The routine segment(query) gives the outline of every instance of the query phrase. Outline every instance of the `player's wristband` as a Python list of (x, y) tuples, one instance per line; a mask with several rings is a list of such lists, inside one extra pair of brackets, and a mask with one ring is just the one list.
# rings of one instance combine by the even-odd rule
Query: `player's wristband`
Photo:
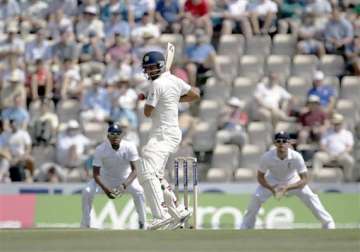
[(125, 183), (122, 183), (123, 188), (125, 191), (127, 187)]

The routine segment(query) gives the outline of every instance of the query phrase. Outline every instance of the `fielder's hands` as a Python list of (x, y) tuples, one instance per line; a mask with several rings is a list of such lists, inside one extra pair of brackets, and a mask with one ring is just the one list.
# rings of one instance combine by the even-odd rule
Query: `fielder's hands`
[(279, 185), (275, 187), (275, 195), (274, 195), (277, 200), (279, 200), (284, 196), (286, 195), (287, 190), (287, 186), (285, 185)]
[(126, 189), (126, 188), (125, 184), (121, 184), (120, 186), (113, 189), (112, 192), (115, 196), (116, 197), (120, 197), (125, 193)]
[(106, 189), (108, 188), (103, 188), (104, 193), (106, 194), (109, 199), (115, 199), (117, 197), (112, 190)]

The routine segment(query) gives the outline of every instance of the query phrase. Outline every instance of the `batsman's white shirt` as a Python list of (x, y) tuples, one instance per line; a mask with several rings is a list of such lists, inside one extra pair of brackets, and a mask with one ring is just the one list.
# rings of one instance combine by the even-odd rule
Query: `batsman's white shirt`
[(149, 139), (142, 150), (142, 156), (144, 161), (143, 170), (139, 172), (145, 176), (149, 173), (155, 172), (158, 176), (162, 177), (165, 165), (170, 154), (175, 152), (182, 139), (182, 134), (179, 126), (178, 117), (179, 103), (180, 97), (188, 93), (191, 88), (191, 86), (179, 78), (173, 75), (169, 72), (165, 72), (152, 82), (147, 96), (146, 104), (155, 108), (152, 114), (152, 127), (149, 134)]
[(101, 167), (100, 172), (100, 176), (105, 180), (110, 182), (115, 181), (118, 183), (126, 178), (131, 173), (130, 161), (135, 161), (139, 159), (138, 151), (135, 145), (131, 142), (125, 140), (121, 140), (120, 145), (118, 150), (114, 150), (108, 140), (106, 140), (96, 148), (93, 162), (93, 166)]
[(307, 171), (307, 167), (306, 166), (303, 158), (301, 154), (289, 148), (287, 157), (282, 161), (277, 155), (276, 147), (268, 151), (261, 157), (260, 164), (258, 170), (266, 174), (265, 176), (268, 183), (272, 185), (279, 184), (279, 183), (284, 184), (294, 183), (300, 180), (299, 173), (303, 173)]
[(146, 104), (155, 107), (152, 117), (152, 131), (156, 131), (160, 128), (169, 127), (179, 127), (178, 119), (179, 101), (180, 97), (188, 92), (192, 87), (181, 79), (173, 75), (169, 72), (165, 72), (159, 76), (156, 80), (154, 80), (150, 87), (149, 94), (146, 101)]

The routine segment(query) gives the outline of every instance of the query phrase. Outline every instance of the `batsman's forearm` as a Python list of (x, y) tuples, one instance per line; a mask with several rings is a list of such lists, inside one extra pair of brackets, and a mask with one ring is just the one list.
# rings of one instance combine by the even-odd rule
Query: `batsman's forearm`
[(190, 91), (186, 94), (180, 97), (179, 101), (182, 102), (192, 102), (197, 100), (200, 99), (200, 90), (196, 88), (192, 87)]
[(180, 102), (191, 102), (195, 100), (194, 98), (188, 95), (185, 95), (180, 97)]

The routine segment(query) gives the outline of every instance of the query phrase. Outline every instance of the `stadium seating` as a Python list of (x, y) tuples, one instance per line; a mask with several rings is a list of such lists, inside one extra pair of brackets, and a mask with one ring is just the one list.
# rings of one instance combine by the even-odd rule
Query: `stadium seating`
[(218, 53), (220, 55), (224, 55), (229, 56), (231, 57), (233, 61), (235, 61), (244, 53), (245, 41), (243, 35), (239, 34), (228, 34), (230, 35), (225, 35), (221, 36), (219, 40)]
[(343, 75), (345, 67), (345, 65), (343, 57), (339, 55), (325, 55), (321, 57), (320, 62), (320, 68), (324, 73), (326, 75), (336, 76), (340, 76)]
[(199, 118), (200, 120), (214, 123), (218, 122), (220, 113), (221, 112), (220, 110), (219, 103), (215, 100), (203, 100), (200, 102), (199, 113)]
[(204, 89), (204, 94), (203, 98), (209, 100), (217, 100), (224, 103), (227, 98), (229, 98), (231, 90), (231, 86), (229, 83), (225, 83), (222, 81), (218, 80), (214, 77), (210, 77), (206, 82)]
[(97, 143), (99, 143), (103, 141), (105, 139), (108, 126), (108, 124), (104, 122), (85, 122), (87, 123), (83, 123), (82, 126), (85, 136), (86, 136), (93, 141)]
[(197, 123), (196, 124), (194, 132), (192, 139), (193, 150), (196, 152), (203, 152), (212, 151), (215, 146), (215, 139), (217, 127), (214, 123), (204, 122), (205, 121), (201, 121)]
[(232, 92), (231, 91), (232, 96), (238, 97), (241, 100), (245, 102), (246, 102), (250, 101), (253, 95), (254, 89), (255, 91), (256, 86), (254, 82), (251, 78), (245, 77), (237, 77), (234, 81)]
[(266, 35), (261, 35), (263, 36), (254, 36), (246, 40), (246, 48), (245, 52), (246, 54), (255, 55), (260, 55), (265, 56), (271, 53), (271, 40), (270, 36)]
[(359, 101), (360, 93), (360, 77), (354, 76), (346, 76), (342, 79), (341, 84), (341, 90), (340, 97), (343, 99), (348, 99), (354, 101), (357, 105), (358, 109), (360, 109), (360, 99)]
[(266, 60), (265, 71), (266, 74), (272, 73), (276, 73), (279, 77), (281, 81), (283, 85), (285, 81), (290, 74), (291, 68), (291, 61), (289, 56), (285, 55), (269, 55)]
[(239, 69), (239, 76), (243, 77), (247, 77), (251, 78), (256, 81), (264, 74), (264, 57), (261, 55), (244, 55), (240, 58)]
[(253, 145), (255, 145), (259, 147), (261, 151), (265, 151), (270, 144), (271, 142), (272, 137), (270, 132), (273, 130), (271, 130), (271, 126), (267, 123), (263, 122), (250, 122), (247, 128), (248, 133), (249, 137), (249, 143)]
[(295, 55), (293, 59), (292, 74), (292, 75), (305, 77), (309, 79), (310, 82), (312, 80), (312, 76), (316, 69), (317, 69), (319, 59), (314, 55)]
[(354, 101), (347, 99), (341, 99), (337, 101), (336, 107), (336, 111), (344, 116), (347, 127), (352, 130), (354, 129), (356, 121), (357, 122), (359, 122), (359, 111)]
[(288, 55), (286, 56), (292, 57), (295, 53), (296, 43), (297, 41), (295, 36), (294, 35), (286, 34), (277, 34), (273, 37), (272, 50), (272, 54), (281, 55)]
[(233, 174), (236, 167), (238, 167), (239, 157), (240, 152), (239, 151), (239, 147), (236, 145), (216, 145), (213, 155), (211, 163), (211, 167), (208, 171), (207, 176), (207, 180), (210, 182), (224, 182), (232, 180)]
[(313, 182), (328, 183), (341, 183), (343, 180), (343, 174), (342, 169), (338, 167), (334, 167), (328, 168), (324, 167), (321, 171), (316, 172), (312, 172), (312, 180)]
[(311, 87), (312, 86), (310, 81), (303, 77), (297, 76), (292, 76), (288, 79), (287, 84), (287, 91), (295, 97), (296, 99), (295, 104), (296, 102), (296, 106), (301, 106), (305, 105), (307, 92)]
[(57, 104), (57, 109), (56, 111), (60, 122), (67, 122), (72, 119), (77, 120), (78, 122), (79, 118), (80, 107), (80, 103), (78, 100), (72, 99), (67, 99), (59, 102), (58, 106)]

